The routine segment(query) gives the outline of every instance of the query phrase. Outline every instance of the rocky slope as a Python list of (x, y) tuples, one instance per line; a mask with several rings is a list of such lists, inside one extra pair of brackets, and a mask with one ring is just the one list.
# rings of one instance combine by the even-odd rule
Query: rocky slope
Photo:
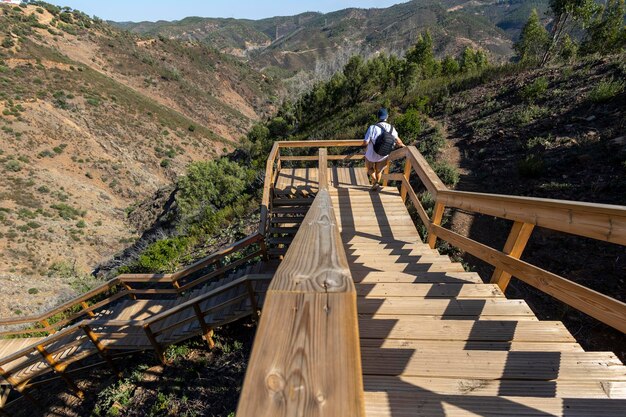
[[(126, 220), (126, 214), (134, 204), (153, 195), (161, 187), (170, 185), (190, 161), (209, 159), (230, 149), (252, 124), (274, 111), (272, 101), (281, 92), (276, 83), (235, 59), (203, 45), (167, 40), (145, 41), (76, 12), (64, 11), (54, 8), (0, 6), (0, 170), (4, 178), (0, 184), (0, 285), (3, 289), (0, 317), (12, 312), (27, 312), (36, 305), (31, 299), (49, 299), (48, 294), (72, 292), (67, 278), (62, 284), (48, 285), (47, 276), (80, 276), (127, 245), (139, 234)], [(5, 303), (5, 290), (11, 288), (11, 302)], [(8, 279), (21, 285), (8, 285)]]

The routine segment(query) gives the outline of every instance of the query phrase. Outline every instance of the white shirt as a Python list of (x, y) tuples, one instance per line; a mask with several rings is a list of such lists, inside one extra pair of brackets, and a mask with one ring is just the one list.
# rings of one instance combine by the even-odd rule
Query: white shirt
[[(365, 156), (366, 159), (371, 162), (380, 162), (386, 160), (388, 156), (381, 156), (377, 154), (374, 150), (374, 145), (377, 139), (383, 132), (380, 126), (384, 127), (387, 133), (392, 126), (386, 122), (379, 122), (379, 126), (375, 125), (371, 125), (368, 129), (363, 140), (367, 142), (367, 148)], [(396, 139), (400, 138), (395, 128), (393, 128), (391, 133)]]

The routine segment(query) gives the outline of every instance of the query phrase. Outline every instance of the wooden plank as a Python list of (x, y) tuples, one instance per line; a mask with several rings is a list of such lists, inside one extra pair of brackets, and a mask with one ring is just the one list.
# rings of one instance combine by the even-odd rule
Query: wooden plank
[(335, 221), (335, 217), (330, 198), (327, 190), (320, 190), (291, 245), (284, 259), (281, 263), (270, 286), (269, 291), (309, 291), (332, 292), (354, 292), (354, 287), (347, 264), (347, 259)]
[(603, 381), (616, 380), (626, 381), (626, 369), (615, 355), (610, 353), (572, 352), (550, 352), (457, 350), (426, 350), (416, 351), (363, 347), (361, 351), (362, 355), (364, 375), (405, 375), (409, 376), (482, 379), (488, 380), (499, 379), (530, 380), (596, 380)]
[(434, 249), (436, 245), (437, 236), (435, 230), (432, 226), (440, 225), (442, 220), (445, 208), (445, 205), (437, 202), (435, 205), (435, 208), (433, 212), (433, 217), (430, 223), (430, 226), (428, 230), (428, 235), (427, 242), (430, 247)]
[(466, 282), (479, 284), (483, 282), (478, 274), (471, 272), (417, 272), (415, 273), (370, 271), (363, 270), (359, 271), (352, 271), (352, 276), (354, 281), (357, 285), (362, 284), (367, 284), (391, 282), (418, 283), (461, 283)]
[[(508, 315), (523, 316), (530, 316), (534, 317), (534, 314), (524, 300), (510, 300), (503, 298), (487, 298), (489, 299), (450, 300), (432, 299), (412, 300), (411, 315), (440, 316), (446, 316), (450, 317), (461, 316), (474, 317), (481, 316), (504, 316)], [(363, 315), (363, 310), (359, 312)], [(364, 302), (359, 305), (363, 306)], [(359, 287), (357, 284), (357, 291)]]
[(610, 205), (546, 199), (453, 191), (446, 191), (439, 194), (438, 201), (448, 206), (470, 211), (499, 217), (573, 234), (610, 242), (626, 246), (626, 206)]
[(509, 396), (548, 398), (626, 398), (617, 388), (626, 384), (622, 382), (616, 382), (608, 383), (613, 385), (612, 396), (608, 395), (604, 388), (607, 384), (600, 381), (589, 380), (525, 381), (513, 381), (483, 380), (475, 378), (468, 379), (450, 378), (437, 378), (402, 376), (397, 377), (381, 376), (365, 376), (364, 381), (365, 390), (370, 392), (381, 391), (402, 391), (419, 395), (426, 392), (441, 395), (499, 396), (505, 393)]
[(319, 148), (319, 161), (318, 166), (319, 184), (320, 188), (327, 189), (328, 187), (328, 160), (327, 149), (323, 148)]
[(478, 321), (464, 320), (426, 320), (418, 316), (411, 316), (415, 310), (414, 305), (409, 298), (395, 299), (387, 299), (383, 300), (357, 299), (359, 313), (400, 316), (405, 315), (407, 317), (391, 317), (387, 319), (375, 319), (359, 318), (359, 329), (363, 338), (383, 338), (427, 340), (498, 341), (502, 342), (517, 341), (529, 341), (538, 342), (549, 340), (556, 342), (576, 342), (561, 322), (543, 321), (518, 321), (512, 320), (492, 321), (482, 320)]
[[(520, 258), (533, 231), (534, 225), (526, 223), (515, 222), (505, 244), (503, 251), (506, 254), (517, 259)], [(496, 268), (492, 276), (491, 281), (499, 286), (504, 293), (511, 279), (511, 274), (498, 268)]]
[(359, 147), (363, 146), (363, 140), (357, 139), (352, 140), (318, 140), (296, 141), (287, 141), (273, 142), (281, 148), (305, 148), (312, 147), (310, 148), (329, 147)]
[(461, 351), (470, 350), (493, 351), (520, 351), (543, 352), (585, 352), (578, 343), (572, 342), (552, 342), (548, 340), (540, 342), (519, 342), (515, 341), (509, 342), (462, 341), (443, 341), (399, 339), (369, 339), (361, 338), (361, 347), (374, 347), (386, 349), (408, 349), (415, 350), (419, 352), (428, 350), (435, 351), (456, 350)]
[(237, 412), (238, 417), (311, 416), (364, 416), (362, 401), (362, 385), (358, 339), (358, 330), (353, 319), (356, 313), (353, 293), (300, 293), (270, 292), (266, 301), (249, 363)]
[(626, 303), (607, 296), (568, 280), (564, 278), (502, 253), (496, 250), (438, 226), (432, 225), (436, 232), (441, 238), (477, 257), (511, 274), (521, 280), (573, 307), (621, 331), (626, 333)]
[(392, 391), (390, 392), (366, 392), (365, 401), (367, 415), (379, 417), (413, 417), (452, 416), (456, 417), (495, 416), (517, 416), (536, 417), (555, 416), (582, 417), (597, 416), (600, 409), (602, 417), (623, 417), (626, 406), (626, 401), (605, 399), (588, 398), (576, 399), (566, 398), (520, 397), (465, 395), (438, 395), (426, 391), (417, 397), (414, 393)]
[(500, 289), (496, 285), (480, 284), (459, 284), (455, 283), (437, 284), (390, 283), (380, 283), (378, 284), (360, 284), (357, 288), (357, 296), (371, 298), (402, 297), (448, 298), (455, 298), (459, 299), (468, 298), (505, 298)]

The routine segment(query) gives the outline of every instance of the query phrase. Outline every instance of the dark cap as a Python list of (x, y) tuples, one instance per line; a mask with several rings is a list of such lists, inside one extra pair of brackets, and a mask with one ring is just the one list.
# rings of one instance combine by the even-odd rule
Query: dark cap
[(379, 120), (386, 120), (388, 117), (388, 110), (385, 108), (381, 108), (380, 110), (379, 108), (377, 115)]

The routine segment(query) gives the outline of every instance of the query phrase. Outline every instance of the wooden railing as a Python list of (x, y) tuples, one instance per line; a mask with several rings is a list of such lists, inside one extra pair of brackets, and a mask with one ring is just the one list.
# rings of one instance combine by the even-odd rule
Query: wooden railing
[[(16, 329), (1, 331), (0, 336), (7, 337), (26, 337), (30, 335), (51, 334), (81, 319), (94, 317), (97, 311), (118, 300), (125, 297), (135, 299), (139, 296), (175, 296), (223, 275), (228, 272), (263, 254), (261, 249), (250, 251), (252, 245), (260, 244), (264, 239), (261, 235), (256, 233), (216, 252), (173, 274), (123, 274), (78, 297), (64, 303), (53, 309), (38, 315), (8, 319), (0, 319), (0, 326), (16, 326), (28, 324), (33, 326), (23, 329)], [(224, 258), (239, 253), (245, 250), (249, 251), (242, 258), (230, 263), (225, 263)], [(198, 276), (193, 274), (215, 265), (215, 270)], [(154, 288), (160, 285), (165, 288)]]
[[(356, 303), (356, 292), (339, 232), (329, 192), (326, 171), (328, 156), (325, 148), (319, 151), (319, 190), (315, 199), (277, 271), (268, 289), (237, 412), (238, 417), (287, 416), (303, 415), (320, 416), (364, 416), (363, 390)], [(293, 146), (337, 146), (335, 142), (316, 142), (288, 143)], [(270, 170), (266, 178), (274, 178)], [(270, 160), (277, 156), (273, 153)]]
[[(111, 350), (118, 349), (120, 344), (127, 348), (145, 349), (149, 342), (160, 362), (165, 363), (165, 350), (166, 346), (191, 337), (198, 332), (181, 333), (180, 340), (159, 341), (159, 337), (167, 333), (171, 334), (175, 329), (184, 329), (190, 323), (197, 320), (202, 334), (209, 346), (213, 348), (212, 329), (215, 323), (207, 323), (206, 318), (242, 301), (246, 298), (250, 299), (250, 311), (243, 311), (239, 316), (235, 315), (232, 320), (251, 314), (257, 317), (260, 293), (253, 288), (253, 283), (259, 281), (269, 281), (272, 276), (248, 274), (222, 286), (145, 320), (82, 320), (26, 347), (6, 357), (0, 359), (0, 376), (10, 383), (17, 391), (27, 396), (26, 389), (30, 380), (46, 372), (53, 371), (65, 381), (74, 394), (82, 398), (82, 392), (65, 371), (69, 365), (96, 352), (118, 373), (110, 355)], [(202, 307), (203, 303), (241, 286), (247, 288), (243, 294), (227, 298), (218, 304), (207, 303), (208, 307)], [(119, 342), (120, 335), (134, 340), (132, 347)], [(31, 367), (27, 377), (15, 378), (18, 373)]]
[[(258, 232), (261, 236), (266, 236), (269, 225), (269, 214), (271, 210), (272, 195), (283, 161), (318, 161), (318, 156), (281, 156), (281, 149), (298, 148), (314, 148), (345, 147), (357, 147), (362, 145), (363, 140), (332, 140), (310, 141), (289, 141), (275, 142), (269, 154), (266, 165), (265, 178), (261, 208), (260, 222)], [(363, 159), (363, 155), (328, 155), (326, 160), (336, 160)]]
[[(535, 226), (626, 246), (626, 207), (580, 202), (455, 191), (447, 189), (417, 149), (412, 146), (392, 152), (388, 162), (388, 169), (393, 161), (405, 160), (404, 173), (388, 173), (383, 176), (384, 181), (401, 181), (401, 194), (404, 200), (408, 197), (428, 232), (428, 243), (434, 249), (437, 237), (495, 267), (491, 282), (497, 284), (504, 292), (513, 276), (565, 303), (621, 331), (626, 333), (626, 303), (605, 295), (521, 260), (521, 256)], [(513, 227), (502, 250), (497, 250), (440, 226), (445, 208), (456, 208), (471, 212), (484, 214), (514, 221)], [(432, 217), (429, 216), (409, 181), (411, 172), (415, 172), (435, 201)]]

